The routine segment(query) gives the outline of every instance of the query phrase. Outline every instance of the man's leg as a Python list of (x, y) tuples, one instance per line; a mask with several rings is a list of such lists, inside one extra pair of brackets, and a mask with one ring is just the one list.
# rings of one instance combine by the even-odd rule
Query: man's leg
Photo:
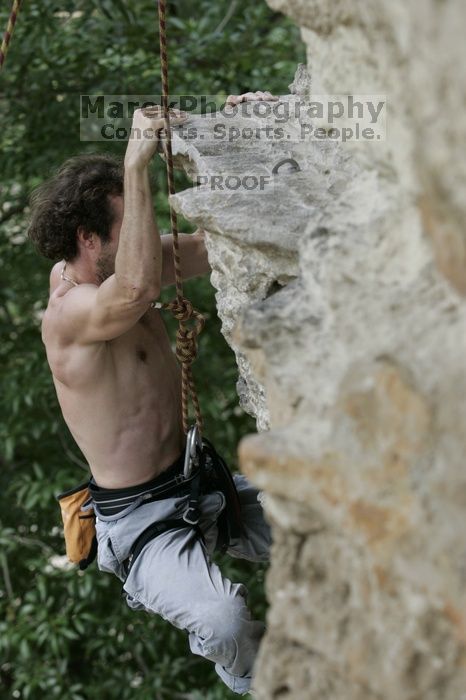
[(252, 619), (246, 603), (247, 591), (243, 584), (233, 583), (222, 575), (218, 567), (212, 563), (204, 545), (190, 528), (166, 532), (148, 543), (136, 560), (124, 585), (129, 607), (136, 609), (144, 609), (157, 614), (177, 627), (188, 631), (190, 647), (193, 653), (200, 655), (214, 662), (218, 674), (231, 690), (239, 694), (248, 693), (251, 683), (253, 666), (264, 629), (263, 623)]
[(245, 532), (243, 537), (233, 539), (227, 552), (231, 556), (257, 562), (268, 562), (270, 557), (270, 548), (272, 541), (270, 526), (264, 516), (263, 508), (260, 500), (262, 493), (254, 486), (248, 480), (244, 475), (234, 474), (234, 479), (241, 503), (242, 515), (242, 520)]

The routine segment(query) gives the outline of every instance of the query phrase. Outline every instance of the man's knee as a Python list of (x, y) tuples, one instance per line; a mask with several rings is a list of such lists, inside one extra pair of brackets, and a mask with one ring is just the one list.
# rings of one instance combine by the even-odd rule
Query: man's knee
[(252, 620), (251, 615), (243, 599), (231, 598), (226, 598), (209, 608), (208, 618), (204, 622), (204, 654), (211, 657), (217, 661), (221, 661), (222, 665), (226, 667), (233, 666), (239, 655), (249, 650), (250, 654), (255, 655), (263, 632), (263, 624)]
[(238, 600), (234, 598), (225, 598), (209, 607), (206, 623), (206, 626), (210, 633), (208, 637), (214, 637), (218, 639), (227, 639), (238, 636), (242, 631), (246, 624), (250, 619), (250, 613), (242, 598)]

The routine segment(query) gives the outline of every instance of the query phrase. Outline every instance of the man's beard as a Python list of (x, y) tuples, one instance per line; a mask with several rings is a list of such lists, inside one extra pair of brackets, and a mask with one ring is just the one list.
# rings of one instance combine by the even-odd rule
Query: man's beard
[(115, 259), (113, 254), (103, 252), (97, 260), (96, 263), (96, 274), (99, 284), (103, 282), (114, 273), (115, 269)]

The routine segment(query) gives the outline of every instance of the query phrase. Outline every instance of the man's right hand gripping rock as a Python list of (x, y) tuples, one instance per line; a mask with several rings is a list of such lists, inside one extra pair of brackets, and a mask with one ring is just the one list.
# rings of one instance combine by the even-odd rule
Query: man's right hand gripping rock
[[(132, 126), (125, 156), (125, 166), (138, 167), (143, 168), (147, 167), (152, 157), (156, 151), (160, 140), (161, 132), (165, 125), (162, 108), (155, 106), (142, 109), (138, 109), (134, 112)], [(173, 126), (183, 123), (188, 117), (187, 113), (177, 110), (170, 110), (170, 124)]]

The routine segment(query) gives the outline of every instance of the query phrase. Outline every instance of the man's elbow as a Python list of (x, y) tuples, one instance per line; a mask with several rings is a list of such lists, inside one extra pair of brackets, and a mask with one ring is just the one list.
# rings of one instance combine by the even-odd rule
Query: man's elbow
[(131, 302), (149, 302), (159, 298), (161, 290), (161, 284), (153, 281), (148, 282), (146, 281), (139, 281), (119, 278), (118, 282), (120, 287)]
[(151, 302), (159, 298), (161, 291), (161, 284), (152, 284), (148, 285), (144, 285), (137, 288), (136, 293), (136, 299), (139, 301)]
[(153, 292), (149, 291), (147, 292), (142, 294), (138, 297), (135, 299), (136, 303), (145, 303), (150, 304), (159, 300), (160, 298), (160, 291), (155, 291)]

